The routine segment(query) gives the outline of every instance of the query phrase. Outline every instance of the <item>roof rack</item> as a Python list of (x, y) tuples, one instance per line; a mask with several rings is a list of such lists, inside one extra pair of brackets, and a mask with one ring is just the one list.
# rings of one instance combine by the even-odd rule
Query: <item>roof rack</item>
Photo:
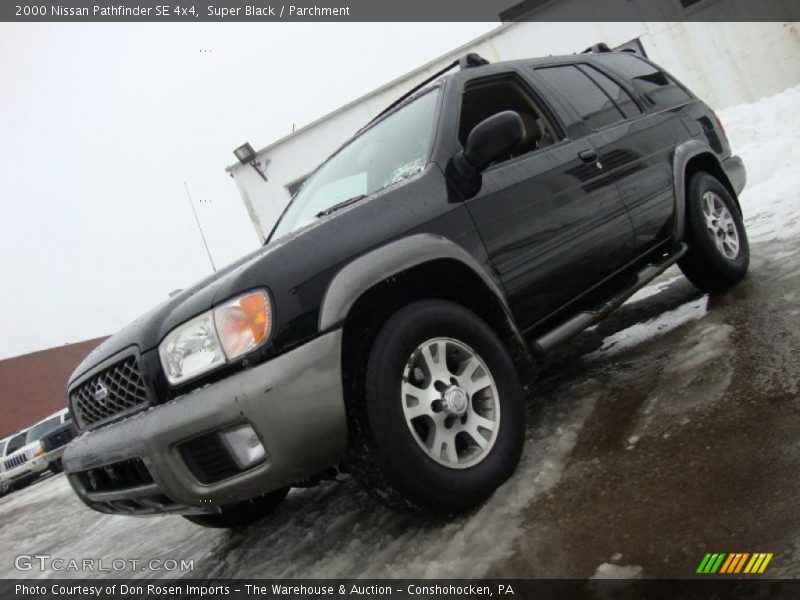
[(418, 84), (389, 105), (371, 120), (370, 123), (393, 109), (410, 96), (444, 74), (456, 67), (462, 69), (466, 69), (490, 64), (490, 62), (476, 53), (468, 53), (435, 73)]
[(586, 49), (582, 52), (583, 54), (588, 53), (604, 53), (615, 52), (605, 43), (601, 42), (593, 45)]
[(476, 53), (468, 53), (459, 59), (458, 62), (460, 68), (463, 69), (487, 65), (491, 63), (488, 60)]

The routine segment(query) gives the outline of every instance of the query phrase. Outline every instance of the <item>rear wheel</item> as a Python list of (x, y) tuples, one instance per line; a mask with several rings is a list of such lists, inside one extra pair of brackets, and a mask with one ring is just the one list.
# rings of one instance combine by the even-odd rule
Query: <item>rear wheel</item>
[(194, 524), (212, 528), (236, 528), (246, 526), (274, 512), (288, 494), (289, 487), (274, 491), (259, 497), (230, 506), (224, 508), (219, 512), (211, 514), (189, 515), (183, 515), (183, 517)]
[(412, 303), (398, 311), (383, 325), (370, 351), (364, 380), (351, 405), (355, 426), (351, 436), (350, 467), (356, 478), (374, 495), (394, 509), (440, 515), (454, 514), (477, 506), (511, 475), (518, 464), (524, 440), (524, 409), (520, 382), (509, 353), (494, 331), (472, 312), (454, 303), (437, 300), (426, 300)]
[(733, 285), (745, 277), (749, 264), (749, 246), (746, 232), (738, 206), (729, 191), (718, 180), (708, 173), (697, 173), (691, 178), (687, 199), (687, 239), (690, 249), (678, 263), (682, 271), (691, 282), (700, 288), (709, 291), (720, 291)]

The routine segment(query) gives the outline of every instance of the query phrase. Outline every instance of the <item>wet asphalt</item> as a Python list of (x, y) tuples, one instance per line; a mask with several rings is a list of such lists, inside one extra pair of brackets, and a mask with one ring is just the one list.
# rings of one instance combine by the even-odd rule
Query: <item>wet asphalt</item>
[[(524, 528), (510, 559), (491, 567), (491, 576), (591, 577), (600, 564), (640, 567), (642, 576), (664, 578), (692, 577), (706, 552), (770, 552), (776, 554), (768, 568), (771, 577), (799, 576), (798, 545), (800, 541), (800, 341), (800, 252), (795, 243), (756, 245), (749, 276), (735, 288), (724, 293), (703, 297), (686, 279), (678, 278), (655, 295), (624, 307), (594, 331), (587, 332), (552, 358), (545, 367), (539, 387), (543, 404), (556, 404), (573, 382), (593, 378), (604, 388), (581, 429), (558, 484), (525, 509)], [(700, 318), (611, 356), (600, 351), (595, 360), (586, 359), (615, 331), (693, 302), (707, 313)], [(671, 269), (661, 280), (671, 279), (679, 271)]]

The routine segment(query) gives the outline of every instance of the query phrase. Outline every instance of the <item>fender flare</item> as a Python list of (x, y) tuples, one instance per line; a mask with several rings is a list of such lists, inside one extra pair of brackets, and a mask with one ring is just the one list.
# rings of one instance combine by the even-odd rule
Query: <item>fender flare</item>
[[(709, 145), (697, 140), (689, 140), (677, 146), (673, 154), (673, 184), (675, 203), (673, 230), (674, 241), (683, 240), (685, 227), (686, 197), (686, 168), (691, 159), (702, 154), (707, 154), (718, 164), (721, 173), (727, 178), (725, 170), (719, 159)], [(730, 181), (722, 182), (732, 188)]]
[(374, 249), (348, 263), (331, 280), (325, 292), (319, 314), (319, 331), (325, 331), (343, 323), (352, 307), (361, 295), (383, 280), (419, 265), (439, 259), (449, 259), (458, 261), (477, 274), (500, 303), (515, 335), (524, 346), (523, 339), (517, 327), (504, 294), (499, 285), (479, 262), (463, 248), (454, 242), (442, 236), (428, 233), (420, 233), (396, 240)]

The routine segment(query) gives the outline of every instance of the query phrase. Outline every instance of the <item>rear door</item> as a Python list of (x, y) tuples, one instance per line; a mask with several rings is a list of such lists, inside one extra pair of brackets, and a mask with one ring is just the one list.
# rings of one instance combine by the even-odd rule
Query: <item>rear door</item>
[(614, 184), (604, 177), (603, 169), (594, 158), (594, 149), (585, 136), (578, 135), (536, 91), (522, 71), (511, 70), (490, 76), (465, 81), (459, 120), (459, 141), (462, 145), (473, 126), (485, 118), (503, 110), (514, 110), (520, 113), (530, 136), (518, 152), (491, 166), (483, 173), (481, 191), (466, 203), (486, 248), (492, 264), (507, 292), (512, 309), (521, 328), (528, 331), (539, 321), (620, 267), (630, 254), (633, 243), (632, 225)]
[(608, 182), (616, 185), (623, 202), (629, 212), (635, 228), (635, 247), (631, 259), (645, 252), (665, 234), (662, 225), (669, 220), (671, 213), (672, 183), (669, 159), (663, 154), (675, 146), (675, 134), (670, 124), (663, 119), (654, 119), (648, 116), (632, 95), (606, 74), (590, 64), (578, 61), (574, 64), (551, 66), (536, 69), (534, 73), (579, 114), (587, 129), (587, 138), (598, 152), (598, 158)]
[(582, 68), (592, 69), (593, 76), (599, 80), (604, 79), (609, 87), (618, 89), (622, 86), (627, 87), (626, 96), (634, 96), (644, 113), (626, 123), (626, 127), (602, 132), (595, 141), (609, 157), (622, 151), (637, 158), (631, 167), (620, 165), (617, 181), (623, 200), (628, 208), (635, 225), (637, 243), (641, 249), (650, 249), (671, 239), (674, 214), (673, 163), (674, 150), (679, 141), (687, 136), (682, 117), (694, 101), (691, 95), (667, 74), (643, 58), (627, 53), (609, 53), (595, 56), (593, 60), (596, 69), (587, 65)]

